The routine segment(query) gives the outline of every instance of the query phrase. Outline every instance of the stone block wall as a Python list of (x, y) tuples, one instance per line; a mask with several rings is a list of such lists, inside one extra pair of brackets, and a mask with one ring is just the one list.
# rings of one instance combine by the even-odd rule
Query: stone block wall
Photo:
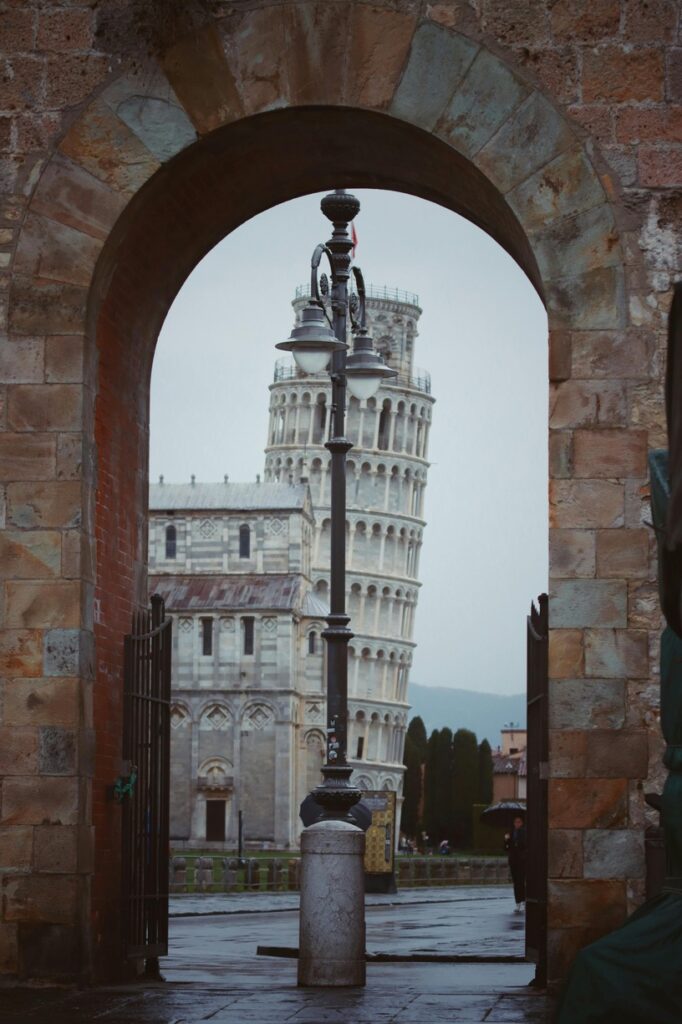
[(473, 219), (512, 253), (544, 298), (549, 320), (551, 562), (550, 977), (561, 977), (580, 943), (619, 922), (643, 894), (643, 789), (660, 775), (656, 704), (658, 609), (646, 519), (646, 451), (665, 442), (661, 385), (665, 323), (672, 282), (680, 273), (682, 52), (678, 4), (671, 0), (554, 0), (295, 0), (183, 5), (182, 18), (156, 18), (155, 6), (133, 0), (93, 8), (75, 0), (52, 6), (30, 0), (0, 7), (0, 35), (4, 44), (0, 126), (0, 463), (2, 470), (2, 609), (0, 613), (2, 765), (0, 971), (19, 977), (116, 977), (124, 971), (119, 934), (119, 822), (105, 792), (120, 770), (122, 638), (134, 607), (146, 600), (146, 533), (148, 382), (156, 337), (173, 297), (197, 261), (226, 233), (275, 202), (331, 186), (374, 185), (413, 191)]

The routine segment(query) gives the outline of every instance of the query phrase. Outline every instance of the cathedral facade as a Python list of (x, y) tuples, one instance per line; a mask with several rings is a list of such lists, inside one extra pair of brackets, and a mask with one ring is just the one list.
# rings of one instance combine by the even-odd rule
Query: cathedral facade
[[(283, 848), (297, 846), (301, 827), (297, 812), (303, 798), (319, 783), (324, 754), (326, 668), (322, 633), (328, 608), (330, 516), (329, 454), (323, 445), (328, 435), (330, 391), (328, 379), (300, 375), (293, 362), (279, 360), (271, 388), (264, 483), (156, 484), (150, 488), (149, 566), (151, 591), (162, 595), (174, 621), (172, 740), (171, 836), (174, 844), (236, 843), (239, 814), (242, 810), (245, 843)], [(368, 298), (368, 321), (378, 350), (399, 375), (368, 401), (349, 400), (346, 433), (354, 446), (347, 459), (347, 605), (354, 637), (349, 646), (349, 759), (359, 788), (402, 791), (403, 751), (409, 706), (407, 696), (416, 606), (432, 404), (429, 376), (412, 365), (420, 309), (416, 295), (376, 288)], [(293, 304), (297, 318), (308, 296), (299, 288)]]

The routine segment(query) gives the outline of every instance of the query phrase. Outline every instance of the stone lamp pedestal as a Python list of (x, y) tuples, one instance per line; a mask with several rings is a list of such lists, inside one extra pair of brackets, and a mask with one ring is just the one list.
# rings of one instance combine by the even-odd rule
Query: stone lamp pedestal
[(302, 986), (323, 987), (364, 986), (366, 978), (365, 941), (364, 872), (363, 863), (365, 836), (361, 829), (345, 821), (323, 820), (305, 829), (301, 836), (301, 889), (298, 984)]

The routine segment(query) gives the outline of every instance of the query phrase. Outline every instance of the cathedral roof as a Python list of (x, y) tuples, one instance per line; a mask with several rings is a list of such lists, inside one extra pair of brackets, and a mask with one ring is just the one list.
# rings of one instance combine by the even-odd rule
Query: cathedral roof
[(304, 509), (308, 485), (283, 483), (246, 483), (232, 482), (175, 484), (177, 483), (150, 483), (149, 494), (149, 511), (182, 510), (232, 510), (236, 511), (259, 510), (293, 510)]
[(329, 614), (330, 610), (328, 604), (324, 601), (313, 591), (308, 591), (304, 596), (302, 601), (301, 612), (303, 616), (317, 618), (326, 618)]
[(150, 593), (162, 596), (168, 611), (191, 611), (246, 610), (250, 609), (277, 610), (298, 609), (301, 602), (300, 595), (301, 576), (297, 574), (287, 574), (173, 575), (150, 576)]

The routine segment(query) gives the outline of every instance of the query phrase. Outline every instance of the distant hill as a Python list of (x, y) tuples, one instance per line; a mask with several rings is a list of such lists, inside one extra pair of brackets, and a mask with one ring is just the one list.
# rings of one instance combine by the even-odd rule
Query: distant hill
[(410, 682), (408, 699), (412, 706), (410, 717), (421, 716), (428, 734), (434, 729), (446, 726), (452, 729), (467, 728), (476, 733), (479, 742), (486, 737), (493, 748), (499, 744), (501, 727), (511, 722), (518, 723), (524, 729), (526, 724), (526, 694), (505, 695), (450, 688), (422, 685)]

